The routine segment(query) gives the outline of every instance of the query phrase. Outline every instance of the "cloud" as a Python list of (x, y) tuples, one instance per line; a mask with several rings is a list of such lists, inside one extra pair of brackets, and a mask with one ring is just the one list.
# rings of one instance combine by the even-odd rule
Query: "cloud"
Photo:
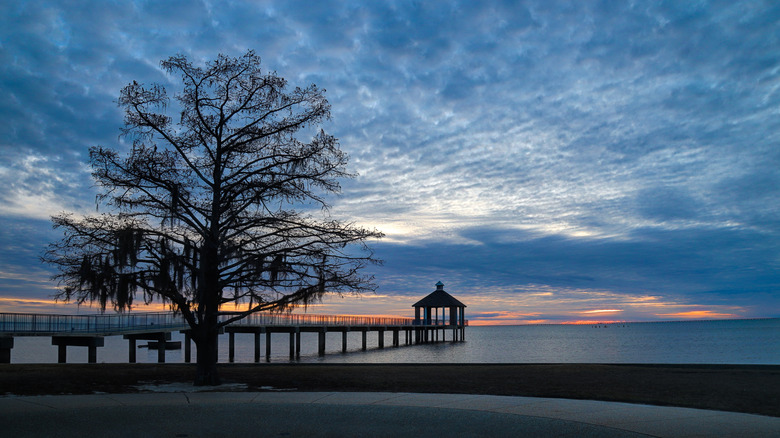
[[(524, 295), (543, 286), (547, 292), (578, 290), (615, 294), (628, 300), (655, 295), (671, 302), (719, 306), (730, 301), (743, 310), (712, 313), (780, 315), (778, 299), (780, 164), (778, 101), (778, 6), (756, 1), (714, 3), (636, 2), (617, 5), (597, 2), (457, 2), (436, 6), (423, 2), (174, 2), (84, 3), (69, 5), (41, 0), (0, 5), (0, 93), (0, 114), (8, 128), (0, 131), (0, 217), (9, 228), (2, 243), (28, 244), (50, 238), (44, 218), (61, 209), (92, 212), (95, 192), (86, 167), (88, 147), (99, 144), (125, 149), (118, 136), (123, 117), (114, 100), (129, 81), (159, 82), (173, 90), (178, 80), (162, 73), (158, 61), (180, 52), (202, 62), (220, 53), (236, 56), (255, 48), (265, 64), (296, 86), (314, 83), (327, 90), (334, 116), (325, 126), (351, 157), (350, 167), (361, 175), (343, 184), (343, 196), (331, 199), (333, 215), (386, 231), (388, 238), (375, 246), (386, 267), (375, 271), (382, 288), (405, 297), (438, 280), (477, 292), (494, 286), (505, 296)], [(0, 263), (35, 277), (38, 265), (18, 262), (6, 251)], [(612, 306), (583, 306), (575, 311), (624, 308), (619, 300)], [(566, 312), (548, 319), (577, 316)]]

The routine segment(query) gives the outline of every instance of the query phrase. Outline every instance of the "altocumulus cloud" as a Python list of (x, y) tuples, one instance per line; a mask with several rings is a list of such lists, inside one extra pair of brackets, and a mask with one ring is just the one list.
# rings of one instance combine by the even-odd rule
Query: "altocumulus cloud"
[[(81, 2), (69, 6), (60, 2), (32, 1), (0, 5), (0, 86), (4, 127), (0, 134), (0, 218), (4, 250), (0, 252), (0, 293), (9, 297), (43, 299), (52, 291), (35, 256), (54, 236), (44, 218), (60, 210), (94, 212), (94, 194), (85, 155), (91, 144), (126, 147), (118, 137), (122, 117), (114, 103), (120, 88), (132, 80), (171, 86), (177, 81), (162, 74), (158, 61), (179, 52), (204, 61), (220, 53), (236, 56), (255, 48), (266, 66), (296, 85), (314, 83), (327, 90), (334, 116), (324, 127), (339, 138), (359, 178), (344, 182), (344, 195), (332, 199), (333, 215), (385, 230), (387, 238), (374, 246), (385, 266), (375, 269), (382, 297), (415, 299), (440, 280), (477, 315), (499, 321), (551, 321), (594, 318), (627, 319), (780, 316), (779, 135), (780, 7), (770, 2), (635, 2), (617, 5), (600, 2), (269, 2)], [(383, 306), (380, 298), (327, 304), (329, 310), (349, 313), (362, 306)]]

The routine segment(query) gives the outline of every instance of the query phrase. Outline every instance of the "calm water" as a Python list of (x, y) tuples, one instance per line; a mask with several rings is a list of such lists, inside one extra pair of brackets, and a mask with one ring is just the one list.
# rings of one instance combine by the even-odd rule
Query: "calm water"
[[(302, 333), (301, 362), (346, 363), (698, 363), (721, 364), (780, 364), (780, 319), (612, 324), (605, 326), (573, 325), (503, 326), (467, 327), (465, 342), (404, 346), (401, 334), (402, 347), (392, 348), (390, 331), (386, 333), (385, 350), (377, 349), (377, 333), (368, 333), (368, 351), (360, 352), (362, 339), (360, 333), (354, 332), (348, 335), (348, 354), (341, 354), (341, 333), (329, 333), (327, 339), (327, 353), (324, 358), (317, 355), (317, 333)], [(50, 337), (16, 337), (12, 353), (12, 363), (52, 363), (57, 361), (57, 347), (52, 346)], [(105, 338), (105, 347), (98, 349), (98, 362), (128, 362), (128, 342), (119, 336)], [(253, 362), (253, 334), (236, 334), (236, 362)], [(289, 338), (288, 334), (273, 334), (271, 362), (288, 362)], [(68, 362), (83, 363), (87, 361), (87, 349), (82, 347), (68, 347)], [(157, 352), (138, 349), (137, 362), (157, 362)], [(183, 362), (183, 350), (166, 351), (166, 362)], [(224, 335), (220, 340), (220, 362), (227, 362), (228, 337)], [(174, 332), (172, 340), (184, 340), (182, 335)], [(264, 359), (265, 339), (263, 335), (260, 349)]]

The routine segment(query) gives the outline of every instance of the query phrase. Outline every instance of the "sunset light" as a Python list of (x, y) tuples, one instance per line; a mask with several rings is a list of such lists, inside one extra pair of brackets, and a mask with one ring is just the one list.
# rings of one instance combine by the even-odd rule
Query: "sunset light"
[[(62, 238), (61, 230), (52, 230), (51, 215), (72, 211), (76, 215), (110, 213), (110, 208), (95, 202), (100, 189), (90, 175), (89, 148), (98, 145), (128, 153), (135, 139), (119, 136), (124, 114), (116, 104), (121, 89), (131, 83), (163, 85), (171, 97), (180, 93), (178, 76), (166, 73), (159, 62), (179, 52), (200, 64), (221, 54), (234, 58), (254, 48), (264, 70), (286, 78), (291, 88), (317, 85), (331, 106), (325, 128), (348, 158), (338, 194), (323, 194), (327, 209), (303, 203), (296, 210), (385, 233), (367, 244), (380, 264), (368, 264), (362, 272), (373, 277), (375, 290), (358, 295), (330, 296), (298, 313), (411, 316), (413, 304), (440, 280), (466, 304), (470, 325), (532, 324), (603, 320), (643, 321), (780, 317), (779, 229), (770, 218), (779, 218), (776, 133), (780, 128), (775, 67), (765, 60), (778, 58), (777, 48), (766, 36), (776, 34), (776, 21), (766, 5), (737, 2), (728, 6), (696, 2), (669, 7), (649, 1), (603, 9), (588, 1), (569, 4), (454, 4), (444, 8), (423, 3), (323, 2), (321, 12), (310, 14), (293, 2), (262, 6), (241, 0), (215, 8), (194, 2), (185, 15), (199, 19), (168, 20), (183, 13), (172, 4), (89, 2), (76, 9), (45, 0), (39, 5), (16, 3), (6, 8), (3, 44), (6, 130), (2, 139), (0, 223), (0, 311), (91, 312), (97, 309), (53, 302), (56, 269), (39, 261), (48, 244)], [(132, 311), (165, 311), (163, 303), (144, 304), (139, 296)], [(166, 38), (158, 37), (163, 22)]]

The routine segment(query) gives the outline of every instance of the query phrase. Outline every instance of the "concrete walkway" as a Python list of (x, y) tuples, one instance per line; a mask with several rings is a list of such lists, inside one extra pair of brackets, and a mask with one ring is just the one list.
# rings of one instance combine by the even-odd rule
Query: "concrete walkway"
[(515, 436), (540, 437), (780, 437), (780, 418), (726, 412), (593, 401), (541, 398), (472, 395), (397, 393), (291, 392), (186, 392), (19, 397), (13, 396), (0, 397), (0, 436), (17, 437), (48, 436), (55, 437), (109, 436), (114, 437), (213, 437), (217, 436), (314, 437), (399, 437), (405, 436), (450, 437)]

